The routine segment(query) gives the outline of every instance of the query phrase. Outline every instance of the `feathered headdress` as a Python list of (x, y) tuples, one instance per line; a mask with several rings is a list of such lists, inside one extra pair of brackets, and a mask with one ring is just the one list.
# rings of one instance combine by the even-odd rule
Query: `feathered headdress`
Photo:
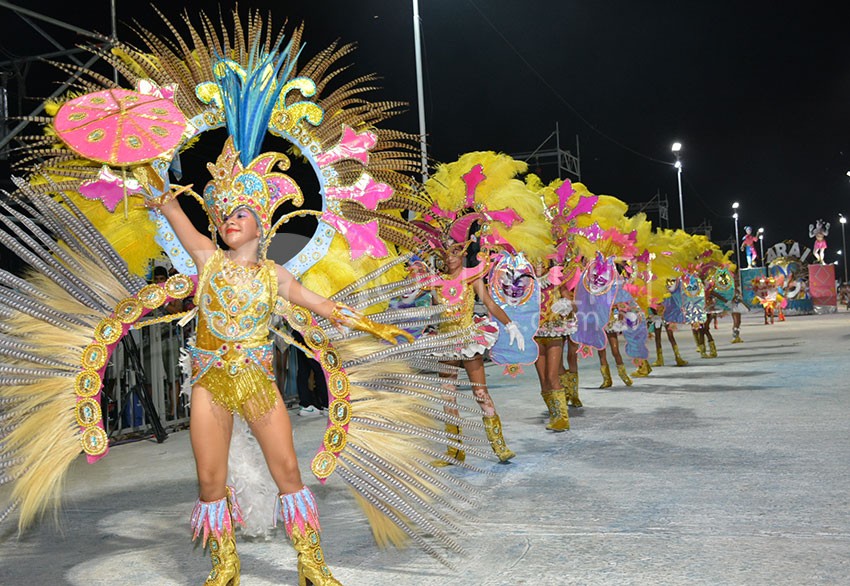
[(513, 252), (522, 251), (528, 258), (542, 258), (553, 251), (553, 243), (547, 222), (540, 212), (539, 197), (517, 178), (517, 174), (525, 172), (527, 165), (506, 155), (489, 152), (466, 153), (455, 162), (441, 165), (425, 184), (425, 191), (430, 201), (430, 211), (421, 215), (416, 223), (430, 232), (429, 244), (438, 251), (443, 251), (450, 242), (465, 243), (475, 237), (486, 250), (506, 249)]
[(215, 81), (199, 84), (196, 92), (223, 108), (229, 137), (215, 164), (207, 164), (212, 178), (203, 191), (203, 204), (214, 228), (218, 228), (236, 208), (245, 207), (255, 214), (258, 224), (262, 229), (260, 250), (263, 255), (277, 226), (272, 225), (273, 213), (283, 203), (290, 200), (298, 207), (303, 203), (303, 196), (298, 185), (287, 174), (272, 172), (275, 167), (285, 170), (289, 168), (289, 159), (281, 153), (260, 153), (261, 146), (286, 80), (294, 68), (298, 54), (292, 50), (292, 39), (281, 51), (282, 36), (269, 52), (261, 51), (258, 37), (253, 43), (246, 67), (231, 59), (219, 57), (212, 67)]

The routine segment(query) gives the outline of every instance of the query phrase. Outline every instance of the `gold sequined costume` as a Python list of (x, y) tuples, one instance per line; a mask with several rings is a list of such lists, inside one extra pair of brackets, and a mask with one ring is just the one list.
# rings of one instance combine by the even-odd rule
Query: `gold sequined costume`
[(563, 338), (576, 332), (577, 330), (577, 321), (573, 311), (568, 315), (564, 315), (554, 310), (553, 306), (557, 307), (555, 304), (564, 299), (560, 292), (560, 287), (556, 285), (551, 285), (541, 290), (540, 314), (538, 331), (535, 334), (535, 339), (539, 338), (544, 340), (556, 338)]
[(458, 300), (453, 300), (445, 297), (438, 288), (435, 294), (437, 302), (447, 306), (446, 315), (452, 318), (451, 321), (446, 321), (439, 324), (438, 329), (441, 333), (457, 331), (467, 328), (473, 324), (473, 313), (475, 301), (475, 296), (470, 283), (464, 283)]
[(199, 309), (196, 345), (188, 347), (192, 358), (192, 384), (202, 386), (211, 393), (214, 402), (243, 417), (248, 421), (253, 421), (263, 416), (274, 406), (278, 393), (274, 383), (273, 360), (273, 345), (269, 339), (268, 326), (277, 295), (277, 279), (273, 261), (266, 261), (251, 268), (246, 268), (231, 262), (219, 248), (205, 265), (194, 301)]
[(482, 354), (494, 345), (499, 335), (499, 330), (495, 323), (487, 317), (474, 315), (475, 293), (470, 282), (465, 282), (457, 299), (445, 297), (438, 286), (435, 296), (439, 304), (447, 306), (446, 315), (454, 319), (438, 324), (438, 332), (442, 334), (467, 330), (474, 325), (472, 332), (465, 338), (462, 345), (446, 351), (440, 351), (437, 355), (441, 358), (447, 360), (468, 360)]

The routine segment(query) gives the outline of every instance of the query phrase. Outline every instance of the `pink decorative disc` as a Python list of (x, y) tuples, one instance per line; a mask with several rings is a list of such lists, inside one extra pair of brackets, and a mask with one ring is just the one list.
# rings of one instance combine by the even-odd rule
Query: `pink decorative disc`
[(54, 127), (59, 137), (74, 151), (87, 159), (114, 166), (120, 166), (144, 163), (170, 154), (182, 141), (187, 121), (183, 114), (171, 100), (123, 89), (111, 89), (84, 95), (66, 102), (59, 110), (54, 121)]

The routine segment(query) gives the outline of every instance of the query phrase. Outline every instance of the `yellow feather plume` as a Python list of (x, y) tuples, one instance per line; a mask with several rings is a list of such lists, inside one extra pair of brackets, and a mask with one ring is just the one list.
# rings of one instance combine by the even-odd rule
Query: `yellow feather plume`
[(426, 193), (436, 205), (445, 210), (457, 211), (466, 206), (467, 185), (462, 178), (477, 165), (481, 165), (485, 178), (475, 187), (474, 202), (477, 209), (481, 205), (490, 211), (512, 209), (523, 219), (516, 223), (510, 228), (498, 222), (493, 222), (491, 229), (495, 230), (515, 249), (522, 252), (531, 259), (541, 259), (552, 253), (554, 249), (550, 227), (543, 213), (539, 194), (526, 183), (515, 177), (527, 170), (527, 164), (504, 154), (488, 151), (466, 153), (454, 162), (440, 165), (424, 186)]
[[(130, 271), (140, 276), (146, 276), (150, 261), (160, 256), (163, 250), (154, 241), (156, 226), (149, 218), (148, 210), (142, 206), (140, 198), (132, 197), (127, 205), (127, 217), (124, 218), (124, 205), (120, 203), (114, 212), (110, 212), (100, 201), (87, 199), (75, 192), (67, 191), (65, 193), (99, 231), (126, 262)], [(34, 185), (42, 185), (48, 181), (44, 176), (33, 175), (30, 182)], [(51, 180), (58, 181), (58, 177), (52, 176)]]
[(435, 203), (445, 210), (457, 210), (464, 207), (466, 195), (466, 184), (462, 177), (478, 164), (483, 166), (483, 172), (486, 177), (477, 187), (475, 194), (475, 202), (486, 204), (492, 209), (498, 209), (488, 204), (492, 191), (501, 187), (504, 183), (527, 170), (527, 164), (515, 160), (508, 155), (488, 151), (466, 153), (455, 162), (439, 165), (424, 186), (426, 192)]
[[(393, 253), (389, 258), (377, 259), (365, 255), (355, 260), (350, 259), (350, 247), (343, 236), (335, 233), (327, 254), (304, 274), (300, 280), (307, 288), (325, 297), (331, 296), (366, 274), (379, 268), (397, 256)], [(393, 267), (372, 282), (371, 286), (403, 280), (407, 277), (407, 271), (403, 263)], [(368, 314), (385, 308), (386, 302), (369, 308)]]

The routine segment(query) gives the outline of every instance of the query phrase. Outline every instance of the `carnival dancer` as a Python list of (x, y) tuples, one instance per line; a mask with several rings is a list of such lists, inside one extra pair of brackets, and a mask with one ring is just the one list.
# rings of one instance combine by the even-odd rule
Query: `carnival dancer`
[(585, 259), (590, 259), (576, 287), (576, 305), (580, 328), (573, 337), (575, 341), (598, 350), (603, 383), (599, 388), (606, 388), (612, 385), (610, 370), (607, 361), (606, 346), (610, 346), (620, 377), (628, 387), (632, 384), (619, 350), (618, 334), (624, 327), (620, 320), (618, 303), (633, 302), (631, 295), (624, 289), (625, 281), (619, 274), (617, 263), (622, 267), (636, 255), (637, 226), (645, 223), (643, 213), (631, 218), (626, 216), (628, 205), (613, 196), (597, 195), (589, 214), (576, 218), (576, 226), (569, 230), (574, 236), (575, 247)]
[[(674, 333), (674, 324), (682, 324), (687, 323), (682, 309), (683, 303), (683, 296), (681, 278), (667, 280), (667, 288), (669, 296), (663, 300), (660, 315), (662, 322), (662, 326), (666, 333), (674, 354), (676, 366), (684, 366), (688, 365), (688, 361), (682, 358)], [(659, 328), (655, 328), (655, 343), (657, 352), (661, 357), (661, 345), (660, 332)], [(654, 365), (663, 366), (663, 362)]]
[(744, 342), (740, 336), (741, 324), (741, 319), (742, 313), (746, 313), (750, 310), (743, 301), (743, 297), (736, 279), (734, 293), (732, 298), (730, 311), (732, 318), (732, 332), (733, 336), (731, 343), (735, 344)]
[(654, 337), (657, 359), (652, 363), (652, 367), (665, 366), (662, 347), (661, 336), (662, 328), (665, 333), (673, 351), (675, 359), (675, 366), (686, 366), (690, 363), (681, 356), (674, 332), (674, 324), (668, 323), (664, 317), (664, 306), (653, 309), (653, 313), (650, 320)]
[[(649, 376), (654, 365), (650, 363), (646, 339), (656, 330), (653, 321), (653, 308), (658, 307), (667, 292), (664, 282), (665, 276), (677, 274), (667, 250), (658, 248), (668, 235), (653, 232), (651, 223), (640, 213), (632, 229), (635, 236), (635, 247), (636, 251), (628, 265), (627, 280), (623, 287), (631, 295), (631, 301), (624, 305), (626, 327), (624, 331), (624, 337), (626, 341), (626, 353), (634, 359), (637, 369), (630, 374), (634, 379)], [(663, 360), (659, 347), (656, 353), (663, 366)]]
[(705, 281), (705, 301), (707, 318), (700, 328), (700, 341), (706, 350), (708, 358), (717, 358), (716, 344), (711, 333), (711, 322), (729, 309), (728, 304), (731, 298), (731, 281), (728, 272), (724, 269), (720, 269)]
[[(632, 386), (633, 382), (628, 374), (620, 351), (618, 336), (631, 326), (626, 321), (626, 315), (631, 309), (632, 297), (625, 288), (625, 282), (624, 271), (621, 264), (620, 267), (616, 294), (611, 310), (609, 321), (605, 328), (605, 332), (607, 340), (607, 345), (614, 357), (617, 371), (621, 379), (626, 386)], [(613, 383), (607, 357), (607, 349), (604, 347), (598, 350), (601, 374), (603, 375), (603, 381), (599, 388), (610, 388)]]
[[(621, 317), (619, 307), (612, 307), (611, 316), (608, 324), (605, 329), (608, 345), (614, 358), (618, 374), (626, 386), (632, 386), (633, 382), (628, 374), (619, 349), (618, 335), (626, 328), (624, 321)], [(607, 360), (607, 352), (605, 347), (598, 351), (599, 356), (600, 368), (603, 377), (603, 381), (599, 388), (601, 389), (611, 387), (613, 383), (609, 364)]]
[(620, 329), (625, 342), (625, 352), (637, 367), (635, 371), (631, 373), (631, 378), (642, 378), (647, 377), (652, 373), (647, 345), (648, 334), (649, 334), (646, 315), (650, 301), (650, 291), (648, 286), (649, 272), (645, 269), (648, 258), (648, 252), (645, 248), (642, 254), (634, 258), (624, 266), (624, 270), (621, 275), (623, 281), (618, 296), (619, 301), (615, 302), (615, 306), (618, 310), (620, 319)]
[(850, 310), (850, 283), (845, 282), (839, 285), (837, 293), (837, 305), (844, 304), (845, 306), (845, 310)]
[(698, 346), (703, 348), (704, 357), (711, 358), (717, 357), (717, 351), (715, 342), (711, 333), (711, 322), (731, 309), (730, 305), (734, 292), (734, 283), (729, 269), (733, 264), (729, 261), (730, 251), (723, 253), (718, 246), (706, 238), (699, 236), (700, 251), (694, 269), (700, 276), (704, 285), (704, 309), (706, 317), (704, 322), (700, 324)]
[[(470, 241), (462, 242), (448, 241), (445, 250), (445, 271), (433, 290), (436, 301), (446, 306), (450, 320), (439, 324), (438, 333), (444, 333), (473, 328), (473, 333), (462, 347), (439, 353), (438, 357), (444, 364), (465, 370), (473, 389), (473, 394), (482, 411), (485, 430), (492, 449), (500, 462), (506, 462), (517, 455), (508, 448), (503, 435), (501, 421), (487, 386), (483, 357), (485, 351), (492, 347), (499, 335), (499, 328), (488, 317), (475, 317), (474, 308), (476, 297), (480, 299), (490, 313), (502, 324), (512, 343), (522, 350), (526, 345), (518, 327), (494, 301), (487, 291), (483, 278), (486, 266), (484, 261), (476, 268), (465, 270), (464, 263)], [(465, 452), (455, 448), (449, 448), (449, 455), (461, 461), (465, 460)], [(449, 424), (446, 431), (456, 434), (461, 433), (458, 425), (453, 429)], [(457, 410), (448, 407), (447, 412), (455, 417), (460, 417)], [(447, 378), (456, 378), (456, 373), (441, 375)], [(453, 395), (447, 395), (448, 400), (454, 401)], [(451, 462), (442, 462), (443, 466)]]
[[(579, 397), (578, 344), (573, 338), (578, 331), (578, 321), (575, 302), (576, 289), (579, 284), (584, 264), (577, 246), (575, 229), (582, 225), (586, 225), (599, 198), (590, 192), (585, 185), (559, 179), (554, 180), (545, 186), (535, 174), (529, 174), (526, 178), (526, 185), (537, 194), (543, 203), (544, 216), (549, 220), (556, 253), (552, 254), (553, 270), (559, 270), (561, 283), (557, 291), (564, 303), (564, 311), (571, 309), (565, 316), (565, 343), (561, 346), (566, 355), (566, 367), (563, 355), (558, 361), (560, 387), (567, 399), (567, 404), (576, 407), (582, 407), (583, 403)], [(553, 411), (550, 411), (550, 425), (552, 420)]]
[(824, 223), (822, 219), (818, 219), (815, 224), (809, 224), (809, 232), (810, 238), (814, 238), (815, 240), (813, 247), (813, 255), (818, 262), (823, 266), (825, 263), (825, 252), (827, 248), (827, 244), (826, 237), (828, 236), (830, 225), (828, 222)]
[[(646, 377), (651, 373), (646, 345), (647, 331), (642, 309), (636, 301), (633, 292), (637, 293), (640, 288), (634, 281), (637, 275), (633, 267), (625, 262), (621, 267), (618, 289), (611, 312), (611, 318), (606, 328), (608, 346), (614, 356), (619, 376), (627, 386), (631, 386), (633, 382), (628, 374), (620, 352), (619, 335), (623, 335), (625, 342), (625, 352), (633, 358), (638, 368), (631, 376)], [(612, 383), (606, 349), (599, 350), (599, 358), (603, 375), (603, 388), (609, 388)]]
[(314, 497), (302, 481), (296, 457), (289, 417), (273, 378), (268, 326), (277, 295), (341, 326), (367, 330), (394, 343), (396, 336), (412, 337), (396, 328), (376, 324), (348, 307), (341, 306), (304, 288), (286, 269), (262, 257), (269, 235), (260, 221), (270, 210), (241, 202), (231, 189), (238, 177), (231, 176), (234, 151), (231, 138), (213, 170), (215, 181), (204, 193), (215, 203), (210, 215), (227, 250), (221, 249), (208, 237), (198, 232), (171, 193), (147, 203), (169, 221), (182, 245), (189, 251), (201, 275), (194, 303), (199, 307), (195, 346), (190, 348), (192, 359), (192, 393), (190, 431), (199, 484), (199, 499), (192, 516), (195, 537), (202, 535), (209, 543), (213, 565), (207, 584), (238, 583), (240, 568), (233, 532), (233, 521), (239, 521), (241, 514), (233, 494), (226, 488), (228, 447), (236, 414), (245, 418), (264, 453), (267, 465), (280, 493), (276, 511), (298, 551), (299, 579), (318, 585), (338, 585), (325, 564), (318, 535), (318, 514)]
[(745, 252), (747, 261), (747, 268), (752, 268), (756, 266), (756, 260), (758, 257), (756, 250), (756, 245), (758, 238), (753, 234), (753, 230), (751, 226), (744, 226), (745, 234), (742, 238), (742, 243), (740, 249)]
[[(501, 283), (484, 283), (491, 261), (491, 255), (522, 253), (533, 259), (543, 258), (553, 250), (548, 226), (540, 213), (540, 199), (515, 176), (527, 170), (527, 165), (506, 155), (489, 152), (464, 153), (457, 161), (439, 165), (425, 184), (424, 194), (428, 199), (428, 206), (414, 223), (431, 233), (428, 241), (438, 263), (442, 263), (439, 276), (430, 282), (436, 302), (447, 308), (450, 319), (437, 327), (439, 332), (468, 331), (466, 344), (436, 353), (442, 362), (455, 370), (440, 374), (453, 379), (458, 369), (464, 370), (473, 386), (473, 393), (483, 413), (484, 428), (492, 449), (502, 463), (516, 456), (506, 445), (501, 421), (487, 387), (483, 356), (488, 349), (513, 348), (521, 355), (528, 355), (520, 360), (528, 365), (536, 360), (536, 348), (529, 343), (537, 327), (537, 298), (534, 296), (534, 323), (517, 323), (508, 314), (520, 308), (510, 303), (499, 305), (491, 291)], [(476, 295), (500, 326), (487, 317), (474, 317)], [(476, 256), (478, 265), (464, 267), (467, 250), (474, 244), (480, 251)], [(451, 408), (446, 409), (455, 422), (447, 421), (446, 430), (453, 435), (461, 422)], [(463, 461), (464, 453), (449, 445), (448, 455)], [(535, 291), (524, 283), (517, 287), (525, 292)], [(454, 395), (447, 395), (447, 401), (454, 401)], [(532, 298), (527, 295), (520, 295), (524, 301)], [(508, 288), (513, 288), (515, 283), (507, 283)]]
[(625, 348), (626, 354), (630, 356), (637, 367), (631, 374), (631, 378), (641, 378), (648, 377), (652, 372), (647, 345), (647, 341), (649, 332), (646, 315), (641, 307), (635, 302), (624, 307), (624, 328), (623, 333), (626, 343)]
[(682, 310), (685, 322), (690, 326), (698, 352), (702, 358), (709, 358), (702, 334), (702, 327), (707, 319), (705, 308), (705, 294), (704, 283), (697, 273), (691, 269), (684, 273), (680, 279), (682, 298)]
[(563, 371), (563, 356), (565, 340), (570, 333), (574, 333), (576, 325), (572, 301), (561, 293), (562, 282), (559, 267), (551, 267), (541, 262), (535, 268), (541, 276), (537, 279), (541, 289), (540, 314), (540, 324), (534, 337), (539, 349), (538, 358), (535, 365), (541, 388), (541, 394), (550, 414), (550, 420), (546, 428), (555, 431), (564, 431), (570, 428), (569, 416), (567, 406), (569, 397), (566, 390), (560, 382)]
[[(753, 281), (754, 301), (761, 304), (764, 312), (764, 325), (774, 325), (777, 309), (781, 309), (783, 298), (778, 292), (777, 280), (773, 277), (760, 277)], [(781, 314), (780, 321), (784, 321), (784, 314)]]
[(559, 291), (564, 304), (562, 311), (570, 310), (566, 316), (565, 343), (563, 347), (564, 353), (559, 361), (559, 377), (560, 387), (567, 400), (567, 405), (579, 408), (583, 407), (579, 392), (579, 375), (578, 364), (580, 344), (573, 339), (579, 328), (575, 299), (576, 289), (581, 273), (581, 259), (574, 258), (566, 262)]

